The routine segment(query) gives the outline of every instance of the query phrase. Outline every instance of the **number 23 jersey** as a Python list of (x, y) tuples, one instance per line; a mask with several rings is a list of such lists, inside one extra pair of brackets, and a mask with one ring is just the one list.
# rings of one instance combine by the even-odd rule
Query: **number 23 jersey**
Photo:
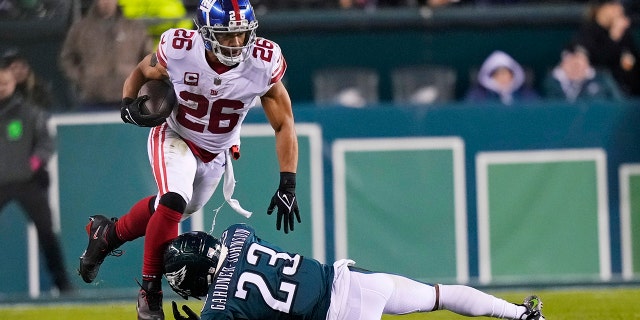
[(247, 59), (234, 67), (220, 73), (216, 72), (209, 64), (206, 59), (203, 39), (197, 31), (184, 29), (169, 29), (162, 34), (156, 55), (160, 64), (166, 67), (177, 96), (179, 107), (175, 109), (167, 120), (168, 125), (183, 138), (212, 153), (219, 153), (240, 142), (240, 127), (247, 113), (268, 90), (283, 77), (286, 69), (286, 63), (278, 45), (272, 41), (262, 38), (257, 38), (254, 45), (249, 48)]
[(253, 228), (242, 223), (231, 226), (224, 231), (220, 239), (223, 245), (217, 276), (209, 287), (209, 291), (201, 315), (201, 320), (226, 319), (295, 319), (325, 320), (330, 301), (334, 272), (333, 267), (321, 263), (313, 259), (306, 259), (299, 255), (285, 252), (278, 247), (262, 240), (256, 236)]

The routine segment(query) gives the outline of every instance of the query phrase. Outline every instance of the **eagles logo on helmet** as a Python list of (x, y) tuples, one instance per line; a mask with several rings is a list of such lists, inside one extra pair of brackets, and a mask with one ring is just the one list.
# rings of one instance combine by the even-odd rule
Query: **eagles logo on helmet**
[(171, 241), (166, 250), (164, 256), (164, 274), (171, 288), (186, 300), (189, 296), (197, 298), (206, 296), (209, 284), (212, 282), (220, 256), (221, 244), (219, 240), (204, 232), (200, 231), (192, 231), (181, 235)]
[[(203, 0), (197, 10), (194, 21), (204, 41), (205, 48), (214, 53), (220, 62), (228, 66), (232, 66), (243, 61), (249, 56), (250, 50), (256, 40), (255, 30), (258, 28), (258, 22), (255, 17), (253, 8), (248, 0)], [(246, 32), (243, 46), (239, 47), (232, 47), (223, 45), (219, 42), (218, 37), (223, 34), (237, 33)]]
[(180, 287), (184, 281), (186, 277), (186, 270), (187, 266), (185, 265), (181, 268), (173, 272), (165, 272), (165, 276), (168, 282), (172, 288), (175, 287)]

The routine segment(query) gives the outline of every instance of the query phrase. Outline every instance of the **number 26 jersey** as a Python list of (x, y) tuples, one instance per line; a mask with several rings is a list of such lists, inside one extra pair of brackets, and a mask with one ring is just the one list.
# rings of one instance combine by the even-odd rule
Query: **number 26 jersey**
[(278, 45), (272, 41), (262, 38), (257, 38), (254, 45), (249, 48), (248, 58), (234, 67), (218, 73), (210, 66), (206, 59), (203, 39), (196, 30), (178, 29), (169, 29), (162, 34), (156, 55), (160, 64), (167, 68), (179, 105), (167, 119), (168, 125), (183, 138), (190, 141), (199, 147), (212, 153), (220, 153), (234, 145), (239, 145), (241, 125), (247, 113), (268, 90), (283, 77), (286, 69), (286, 63)]

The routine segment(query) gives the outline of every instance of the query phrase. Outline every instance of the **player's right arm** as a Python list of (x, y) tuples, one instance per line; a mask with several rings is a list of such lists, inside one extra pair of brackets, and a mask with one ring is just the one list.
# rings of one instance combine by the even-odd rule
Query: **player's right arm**
[(161, 116), (142, 115), (140, 111), (141, 106), (149, 98), (145, 96), (138, 97), (138, 93), (143, 84), (150, 80), (161, 80), (168, 79), (169, 75), (167, 69), (165, 52), (167, 48), (167, 41), (171, 36), (173, 28), (162, 34), (160, 43), (158, 46), (158, 51), (150, 54), (143, 58), (132, 71), (124, 82), (123, 89), (121, 109), (121, 117), (124, 122), (146, 127), (153, 127), (162, 123), (166, 120)]
[(144, 83), (151, 79), (162, 80), (168, 78), (168, 73), (166, 68), (161, 64), (157, 63), (157, 58), (155, 53), (151, 53), (144, 58), (138, 64), (126, 79), (123, 86), (123, 97), (121, 105), (121, 117), (123, 122), (145, 127), (154, 127), (161, 124), (165, 121), (164, 117), (157, 115), (144, 115), (140, 112), (142, 104), (150, 98), (147, 95), (138, 97), (138, 92)]
[(123, 88), (123, 98), (135, 98), (142, 85), (149, 80), (155, 79), (156, 80), (163, 80), (169, 78), (167, 70), (162, 64), (158, 63), (157, 57), (155, 52), (148, 55), (140, 61), (127, 78), (124, 83)]

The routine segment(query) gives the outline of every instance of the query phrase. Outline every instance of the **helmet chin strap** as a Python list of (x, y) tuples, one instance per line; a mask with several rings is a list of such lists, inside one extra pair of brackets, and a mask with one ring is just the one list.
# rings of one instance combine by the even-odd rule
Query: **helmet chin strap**
[(242, 61), (236, 61), (238, 62), (229, 59), (224, 55), (221, 53), (215, 53), (217, 58), (219, 62), (225, 65), (230, 67), (235, 65)]
[[(248, 50), (248, 47), (237, 47), (239, 48), (226, 47), (218, 44), (214, 46), (213, 54), (214, 53), (219, 62), (227, 66), (233, 66), (239, 63), (244, 61), (248, 55), (245, 51)], [(231, 51), (236, 50), (240, 51), (240, 55), (230, 57), (222, 53), (223, 49)]]

